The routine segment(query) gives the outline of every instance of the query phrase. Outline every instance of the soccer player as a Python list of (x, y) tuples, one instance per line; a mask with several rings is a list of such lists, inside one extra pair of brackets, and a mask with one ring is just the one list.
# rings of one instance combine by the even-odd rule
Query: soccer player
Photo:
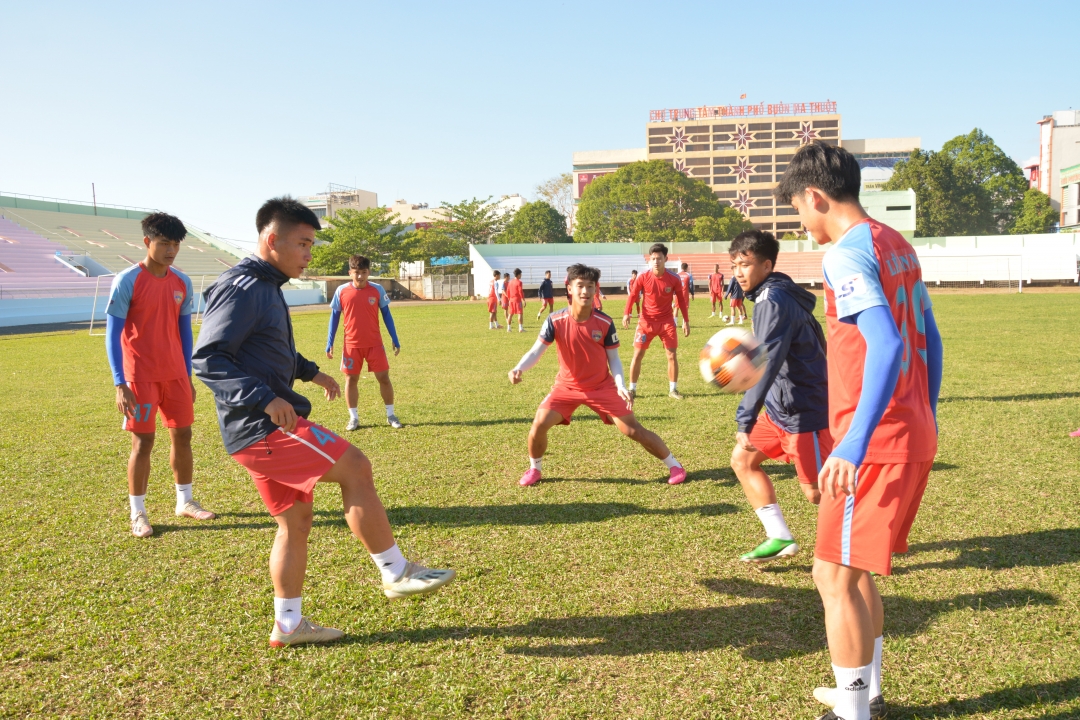
[[(509, 279), (509, 273), (502, 273), (501, 277), (495, 282), (498, 301), (504, 312), (504, 317), (508, 311), (508, 299), (506, 293), (506, 286)], [(505, 318), (507, 322), (509, 330), (509, 319)]]
[(352, 255), (349, 260), (349, 274), (352, 281), (338, 288), (331, 303), (331, 313), (325, 352), (327, 359), (333, 359), (333, 346), (339, 323), (344, 316), (344, 338), (340, 370), (346, 375), (346, 398), (350, 419), (345, 429), (351, 431), (359, 429), (358, 402), (358, 380), (365, 361), (379, 384), (380, 393), (384, 403), (388, 424), (397, 430), (403, 427), (395, 412), (394, 389), (389, 377), (389, 365), (379, 325), (380, 313), (390, 336), (395, 357), (399, 354), (400, 346), (394, 322), (389, 308), (390, 300), (382, 286), (368, 281), (370, 270), (370, 259), (360, 255)]
[(596, 288), (592, 301), (593, 310), (598, 311), (603, 311), (603, 301), (607, 297), (603, 294), (599, 284), (599, 269), (597, 269), (598, 274)]
[[(688, 264), (683, 262), (680, 267), (680, 271), (677, 275), (682, 283), (683, 293), (687, 298), (688, 304), (693, 295), (692, 277), (688, 271)], [(673, 297), (672, 305), (673, 315), (678, 305)], [(677, 315), (675, 320), (677, 328), (679, 324)]]
[(837, 443), (818, 476), (821, 493), (813, 576), (823, 602), (825, 625), (837, 687), (817, 689), (814, 697), (833, 708), (821, 717), (857, 720), (884, 716), (885, 706), (881, 690), (882, 602), (871, 573), (890, 575), (892, 553), (907, 552), (907, 538), (924, 492), (937, 447), (936, 409), (942, 374), (942, 344), (915, 250), (898, 232), (868, 217), (859, 201), (861, 179), (858, 162), (847, 150), (813, 142), (798, 150), (774, 193), (778, 202), (793, 205), (807, 231), (822, 245), (833, 244), (823, 258), (827, 320), (830, 432)]
[(677, 349), (678, 341), (671, 298), (675, 298), (683, 317), (684, 336), (689, 336), (690, 330), (687, 307), (687, 299), (680, 277), (665, 268), (668, 251), (665, 245), (657, 243), (650, 247), (648, 258), (649, 271), (638, 276), (631, 285), (623, 317), (623, 328), (629, 328), (630, 313), (635, 296), (642, 293), (644, 301), (634, 337), (634, 353), (632, 358), (630, 383), (628, 389), (631, 398), (636, 398), (636, 387), (644, 355), (654, 337), (660, 337), (666, 351), (669, 383), (669, 397), (678, 400), (684, 399), (677, 389), (678, 373)]
[(592, 303), (600, 274), (598, 269), (576, 264), (569, 267), (570, 307), (547, 316), (537, 341), (509, 373), (510, 383), (521, 383), (523, 373), (536, 365), (549, 345), (556, 342), (560, 369), (554, 385), (537, 410), (528, 438), (530, 468), (519, 481), (520, 486), (531, 486), (541, 479), (541, 462), (547, 448), (549, 430), (557, 424), (569, 425), (574, 411), (583, 404), (596, 412), (606, 424), (614, 424), (623, 434), (639, 443), (654, 456), (661, 459), (669, 469), (669, 484), (679, 484), (685, 480), (686, 472), (659, 436), (643, 427), (632, 413), (633, 400), (624, 384), (622, 364), (618, 354), (619, 343), (614, 322), (609, 316), (593, 309)]
[(524, 301), (523, 288), (521, 280), (522, 271), (519, 269), (515, 269), (513, 278), (508, 281), (506, 287), (506, 296), (508, 300), (507, 319), (507, 332), (511, 332), (511, 318), (516, 315), (518, 319), (518, 328), (519, 332), (523, 332), (523, 311)]
[(329, 401), (341, 396), (338, 383), (295, 350), (290, 314), (279, 286), (300, 275), (309, 263), (319, 220), (310, 209), (289, 197), (268, 200), (257, 213), (258, 246), (256, 253), (225, 272), (206, 292), (207, 305), (193, 361), (195, 373), (214, 393), (225, 450), (248, 471), (278, 528), (269, 560), (274, 589), (275, 620), (269, 644), (276, 647), (335, 641), (344, 635), (340, 630), (319, 626), (301, 613), (301, 594), (306, 569), (314, 487), (320, 482), (339, 485), (348, 528), (365, 546), (382, 575), (384, 595), (392, 599), (430, 592), (454, 579), (453, 570), (433, 570), (406, 560), (395, 542), (384, 508), (375, 490), (371, 463), (361, 451), (325, 428), (307, 421), (312, 403), (292, 387), (297, 378), (320, 386)]
[(726, 294), (729, 299), (729, 303), (731, 315), (727, 325), (734, 325), (737, 319), (740, 326), (747, 317), (744, 304), (744, 293), (736, 278), (733, 276), (729, 283)]
[(537, 319), (539, 320), (545, 308), (548, 310), (549, 315), (554, 311), (553, 292), (553, 284), (551, 278), (551, 271), (545, 271), (545, 278), (540, 284), (538, 291), (538, 295), (541, 304), (538, 312)]
[(736, 235), (729, 248), (735, 269), (734, 276), (747, 297), (755, 301), (754, 333), (768, 354), (764, 377), (745, 394), (736, 413), (737, 435), (730, 463), (765, 531), (766, 540), (739, 559), (759, 563), (795, 555), (800, 550), (783, 516), (771, 481), (761, 465), (766, 458), (794, 464), (801, 489), (811, 503), (818, 504), (820, 496), (817, 486), (818, 474), (833, 445), (829, 432), (827, 370), (824, 334), (813, 313), (817, 297), (796, 285), (788, 275), (774, 271), (780, 244), (770, 232), (753, 230)]
[[(716, 264), (714, 268), (714, 272), (708, 276), (708, 279), (712, 309), (711, 317), (721, 316), (723, 320), (727, 319), (723, 312), (723, 299), (725, 279), (724, 275), (720, 270), (720, 265)], [(719, 316), (717, 311), (717, 305), (719, 302)]]
[(689, 299), (696, 299), (696, 291), (694, 277), (687, 263), (682, 263), (682, 270), (687, 274), (687, 287), (689, 294)]
[(487, 305), (489, 316), (489, 329), (500, 329), (498, 322), (498, 295), (497, 288), (501, 273), (498, 271), (494, 271), (493, 278), (490, 285)]
[(632, 286), (638, 275), (638, 270), (632, 270), (630, 278), (627, 280), (626, 287), (627, 293), (629, 297), (633, 297), (634, 304), (636, 305), (636, 315), (640, 316), (641, 308), (641, 291), (635, 297), (631, 293)]
[(180, 219), (164, 213), (153, 213), (142, 219), (143, 242), (147, 249), (146, 259), (114, 276), (107, 308), (107, 354), (116, 390), (116, 406), (124, 416), (122, 428), (133, 434), (127, 472), (132, 535), (141, 539), (153, 534), (145, 505), (158, 414), (168, 429), (171, 443), (170, 464), (174, 475), (176, 498), (175, 515), (201, 520), (213, 519), (215, 514), (203, 509), (192, 497), (193, 458), (191, 444), (195, 392), (191, 377), (193, 291), (190, 279), (172, 266), (187, 231)]

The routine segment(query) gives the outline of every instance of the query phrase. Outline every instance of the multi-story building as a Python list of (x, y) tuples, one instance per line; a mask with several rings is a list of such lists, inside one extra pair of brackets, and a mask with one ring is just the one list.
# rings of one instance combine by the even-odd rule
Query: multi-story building
[(1032, 169), (1032, 176), (1038, 189), (1048, 195), (1055, 210), (1060, 211), (1062, 207), (1062, 168), (1069, 168), (1080, 163), (1080, 110), (1055, 111), (1038, 122), (1040, 133), (1038, 167)]
[(920, 149), (921, 141), (919, 137), (899, 138), (843, 139), (841, 145), (855, 156), (859, 163), (861, 170), (863, 192), (880, 191), (882, 187), (894, 173), (895, 165), (900, 161), (909, 159), (914, 151)]
[(297, 199), (312, 210), (320, 218), (333, 218), (340, 209), (364, 210), (379, 206), (376, 193), (330, 183), (326, 192), (308, 196), (302, 196)]
[(1080, 164), (1060, 169), (1059, 183), (1061, 203), (1060, 212), (1060, 228), (1075, 231), (1080, 229)]

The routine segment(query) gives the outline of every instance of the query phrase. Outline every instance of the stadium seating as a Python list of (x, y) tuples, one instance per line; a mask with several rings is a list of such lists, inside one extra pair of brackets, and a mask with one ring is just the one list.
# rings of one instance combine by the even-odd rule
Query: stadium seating
[[(23, 208), (0, 207), (0, 215), (46, 239), (64, 246), (74, 254), (89, 255), (92, 259), (112, 272), (120, 271), (139, 261), (145, 255), (139, 219), (114, 217)], [(239, 258), (215, 247), (190, 232), (181, 247), (174, 266), (192, 277), (205, 275), (214, 277), (238, 262)]]
[(85, 277), (57, 260), (56, 252), (69, 253), (67, 248), (0, 216), (0, 299), (38, 296), (45, 288), (49, 288), (52, 295), (79, 295), (92, 293), (96, 280)]
[[(814, 251), (812, 252), (780, 252), (777, 259), (776, 270), (788, 274), (796, 283), (811, 283), (818, 285), (823, 282), (822, 259), (824, 252)], [(716, 264), (720, 264), (720, 270), (727, 280), (731, 278), (731, 259), (727, 253), (711, 254), (693, 254), (677, 255), (673, 252), (669, 257), (669, 264), (686, 262), (690, 267), (690, 272), (694, 275), (695, 283), (698, 288), (707, 288), (707, 275), (712, 273)]]

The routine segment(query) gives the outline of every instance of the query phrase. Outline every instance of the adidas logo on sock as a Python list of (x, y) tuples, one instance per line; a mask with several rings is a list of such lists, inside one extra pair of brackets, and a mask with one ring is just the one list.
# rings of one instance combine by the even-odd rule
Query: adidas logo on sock
[(856, 692), (864, 690), (868, 690), (868, 685), (863, 682), (861, 678), (856, 678), (853, 682), (844, 688), (847, 692), (848, 691)]

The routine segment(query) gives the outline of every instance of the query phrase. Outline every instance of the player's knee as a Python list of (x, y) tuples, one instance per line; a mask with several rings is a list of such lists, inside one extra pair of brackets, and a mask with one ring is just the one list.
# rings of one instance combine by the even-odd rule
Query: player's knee
[(749, 453), (742, 449), (740, 446), (736, 445), (732, 452), (731, 463), (732, 469), (739, 473), (747, 472), (758, 469), (761, 463), (755, 463), (752, 459)]
[(132, 438), (132, 452), (138, 455), (149, 455), (153, 448), (155, 441), (155, 433), (133, 433)]
[(373, 469), (370, 461), (362, 451), (355, 447), (350, 447), (338, 462), (343, 465), (340, 483), (344, 485), (350, 485), (373, 484)]
[(174, 445), (183, 447), (191, 445), (192, 437), (192, 429), (190, 425), (186, 427), (174, 428), (170, 429), (170, 434), (171, 440)]
[(800, 486), (804, 494), (808, 501), (815, 505), (820, 504), (821, 496), (819, 489), (816, 485), (807, 483), (800, 483)]

